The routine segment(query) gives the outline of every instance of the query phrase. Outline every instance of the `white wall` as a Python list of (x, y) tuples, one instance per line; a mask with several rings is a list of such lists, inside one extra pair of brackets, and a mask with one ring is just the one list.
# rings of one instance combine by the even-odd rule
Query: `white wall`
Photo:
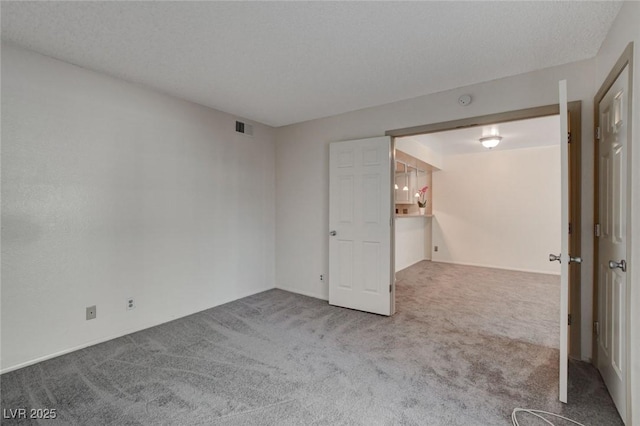
[[(631, 328), (631, 387), (632, 391), (627, 405), (633, 407), (632, 417), (627, 424), (640, 424), (640, 285), (640, 219), (640, 23), (640, 2), (625, 2), (620, 11), (595, 60), (596, 70), (596, 90), (599, 88), (629, 42), (634, 42), (633, 65), (633, 95), (632, 100), (633, 116), (631, 127), (632, 149), (630, 153), (632, 164), (631, 199), (632, 219), (630, 225), (632, 234), (631, 253), (627, 253), (628, 269), (628, 282), (631, 286)], [(587, 154), (593, 158), (593, 151)]]
[(401, 138), (396, 138), (395, 143), (395, 149), (402, 151), (425, 162), (426, 163), (437, 169), (442, 169), (444, 166), (444, 161), (442, 153), (424, 145), (411, 137), (405, 137)]
[[(275, 146), (273, 129), (254, 122), (254, 138), (235, 134), (235, 117), (171, 97), (9, 45), (2, 44), (2, 338), (1, 369), (7, 371), (36, 360), (178, 318), (235, 299), (274, 287), (275, 199)], [(96, 304), (97, 320), (85, 321), (85, 307)], [(132, 312), (125, 309), (125, 299), (134, 296), (137, 306)]]
[(559, 263), (548, 261), (548, 253), (559, 253), (561, 228), (560, 215), (560, 146), (547, 146), (537, 148), (487, 151), (479, 153), (446, 156), (446, 168), (433, 174), (433, 237), (432, 246), (438, 246), (438, 252), (432, 252), (433, 261), (545, 273), (560, 274)]
[(430, 246), (431, 236), (431, 218), (424, 216), (409, 216), (405, 217), (397, 217), (395, 221), (395, 271), (397, 272), (423, 260), (431, 260), (431, 252), (427, 250)]
[[(328, 297), (327, 281), (321, 282), (317, 277), (328, 272), (328, 144), (333, 141), (348, 140), (382, 135), (389, 130), (558, 103), (558, 80), (568, 79), (569, 100), (583, 100), (582, 129), (584, 158), (583, 165), (583, 176), (590, 176), (593, 172), (592, 159), (588, 154), (592, 148), (593, 125), (592, 108), (594, 89), (594, 61), (588, 60), (421, 97), (317, 120), (297, 124), (277, 129), (276, 161), (277, 167), (276, 283), (278, 287), (324, 299)], [(592, 263), (591, 251), (593, 218), (592, 213), (593, 194), (590, 179), (583, 179), (583, 205), (582, 232), (584, 270), (591, 271)], [(592, 281), (591, 274), (583, 275), (582, 336), (583, 357), (590, 357), (591, 343), (591, 303)], [(467, 93), (473, 95), (474, 103), (462, 108), (457, 102), (459, 96)]]

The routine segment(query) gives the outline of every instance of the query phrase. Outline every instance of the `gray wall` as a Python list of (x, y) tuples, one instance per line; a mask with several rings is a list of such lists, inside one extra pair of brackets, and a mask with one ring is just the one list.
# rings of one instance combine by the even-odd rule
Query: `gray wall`
[[(47, 357), (177, 318), (235, 299), (274, 287), (275, 209), (275, 144), (274, 129), (254, 123), (254, 138), (235, 134), (235, 117), (171, 97), (9, 45), (2, 44), (2, 331), (1, 369), (5, 371)], [(85, 321), (85, 307), (97, 304), (97, 319)], [(128, 312), (125, 299), (133, 296), (138, 307)]]

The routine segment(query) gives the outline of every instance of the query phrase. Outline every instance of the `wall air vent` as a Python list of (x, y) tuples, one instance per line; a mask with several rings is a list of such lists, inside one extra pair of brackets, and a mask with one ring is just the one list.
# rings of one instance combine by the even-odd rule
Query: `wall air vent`
[(239, 121), (236, 121), (236, 132), (244, 134), (251, 136), (253, 135), (253, 127), (249, 124), (244, 123)]

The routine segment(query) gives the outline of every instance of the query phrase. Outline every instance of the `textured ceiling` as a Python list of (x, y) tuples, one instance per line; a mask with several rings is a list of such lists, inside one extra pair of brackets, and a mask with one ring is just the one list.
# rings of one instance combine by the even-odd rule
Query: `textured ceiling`
[(445, 156), (449, 155), (488, 152), (489, 150), (483, 147), (479, 141), (482, 136), (499, 135), (503, 137), (499, 145), (490, 151), (496, 151), (559, 145), (560, 143), (560, 122), (559, 115), (550, 116), (516, 121), (501, 123), (493, 125), (480, 126), (408, 137), (417, 141), (437, 152)]
[(68, 62), (152, 87), (173, 95), (269, 125), (279, 126), (382, 104), (593, 57), (597, 52), (620, 7), (620, 2), (205, 2), (3, 2), (1, 6), (3, 39)]

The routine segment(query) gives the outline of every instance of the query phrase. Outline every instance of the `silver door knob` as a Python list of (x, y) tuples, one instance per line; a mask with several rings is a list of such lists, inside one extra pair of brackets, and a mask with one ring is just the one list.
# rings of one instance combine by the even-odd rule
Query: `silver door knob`
[(337, 234), (338, 233), (334, 230), (330, 231), (329, 235), (332, 236), (336, 236)]
[(581, 257), (571, 257), (570, 255), (569, 262), (570, 263), (574, 263), (581, 264), (582, 262), (582, 261)]
[(557, 261), (560, 263), (561, 263), (561, 254), (559, 255), (549, 254), (549, 260), (550, 262)]
[(622, 270), (624, 272), (626, 272), (626, 262), (624, 259), (619, 262), (616, 262), (612, 260), (610, 260), (608, 264), (610, 269), (614, 269), (618, 268)]

